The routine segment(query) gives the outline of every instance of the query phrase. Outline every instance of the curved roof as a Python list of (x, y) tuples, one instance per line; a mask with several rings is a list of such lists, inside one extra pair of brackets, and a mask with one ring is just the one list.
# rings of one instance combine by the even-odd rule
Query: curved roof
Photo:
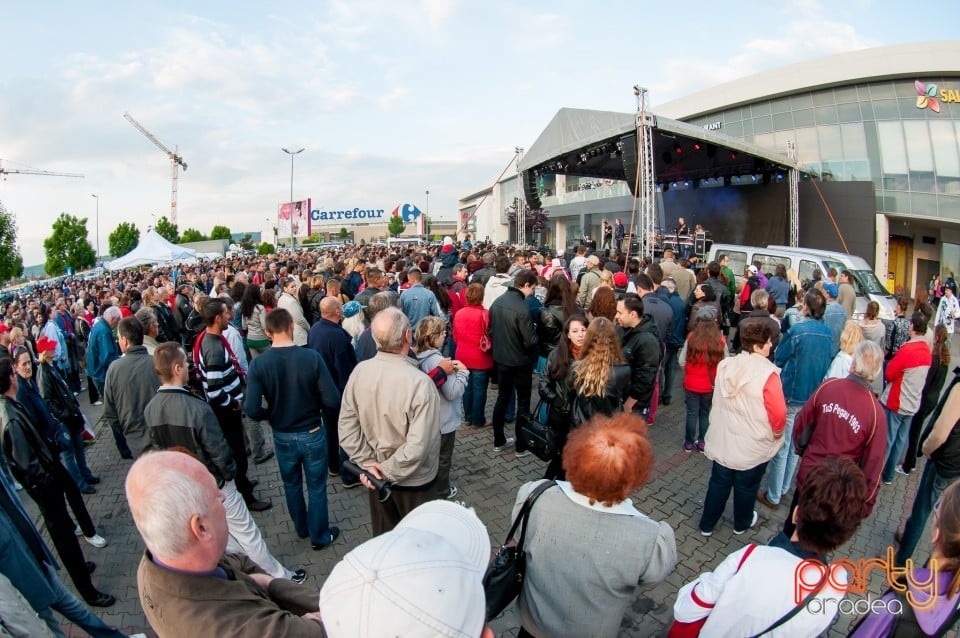
[(913, 78), (938, 74), (960, 75), (960, 41), (938, 41), (886, 46), (860, 50), (824, 57), (770, 70), (719, 85), (654, 107), (653, 111), (657, 114), (676, 119), (686, 119), (740, 105), (809, 90), (862, 82), (902, 78)]

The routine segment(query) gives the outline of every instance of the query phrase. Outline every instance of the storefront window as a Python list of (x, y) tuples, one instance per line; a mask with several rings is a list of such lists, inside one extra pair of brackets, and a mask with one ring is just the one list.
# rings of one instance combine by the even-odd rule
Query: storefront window
[(931, 149), (930, 134), (926, 121), (905, 121), (903, 123), (910, 176), (910, 188), (914, 191), (931, 192), (935, 191), (933, 157)]
[(908, 166), (902, 126), (901, 122), (878, 122), (877, 127), (881, 156), (884, 188), (890, 190), (907, 190), (908, 186), (907, 175)]
[(866, 181), (871, 179), (870, 163), (868, 157), (864, 129), (862, 124), (841, 124), (840, 129), (843, 145), (843, 151), (846, 179), (856, 181)]
[(937, 187), (937, 192), (953, 195), (960, 195), (960, 158), (958, 158), (958, 144), (955, 127), (960, 126), (960, 122), (951, 122), (938, 120), (929, 122), (936, 171)]
[(843, 153), (839, 126), (825, 126), (817, 128), (820, 151), (820, 157), (822, 164), (822, 179), (846, 180), (843, 167)]
[(946, 275), (960, 273), (960, 245), (945, 242), (942, 245), (941, 274), (942, 278)]

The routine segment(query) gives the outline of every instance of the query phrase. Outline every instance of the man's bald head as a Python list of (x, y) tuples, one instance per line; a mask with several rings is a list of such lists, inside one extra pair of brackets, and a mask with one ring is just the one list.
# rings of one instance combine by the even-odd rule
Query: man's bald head
[(221, 493), (208, 469), (190, 454), (171, 451), (159, 451), (143, 455), (132, 465), (125, 482), (125, 491), (133, 519), (147, 547), (158, 560), (172, 567), (196, 570), (212, 569), (225, 551), (227, 539), (226, 517)]
[(371, 333), (379, 351), (397, 354), (406, 354), (410, 344), (410, 322), (404, 313), (395, 307), (389, 307), (376, 314), (371, 323)]
[(322, 318), (332, 322), (337, 323), (340, 321), (342, 309), (342, 303), (338, 298), (329, 296), (322, 299), (319, 306), (320, 312)]

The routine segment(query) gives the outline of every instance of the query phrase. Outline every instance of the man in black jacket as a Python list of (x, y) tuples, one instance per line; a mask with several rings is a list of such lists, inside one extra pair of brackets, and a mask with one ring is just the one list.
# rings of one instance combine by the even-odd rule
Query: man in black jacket
[(45, 438), (31, 421), (25, 409), (16, 399), (19, 380), (11, 359), (0, 360), (0, 429), (2, 433), (2, 448), (14, 476), (24, 487), (39, 508), (52, 541), (77, 590), (88, 604), (107, 608), (115, 603), (115, 597), (99, 591), (93, 586), (90, 575), (96, 565), (85, 560), (74, 530), (75, 526), (67, 510), (66, 498), (70, 499), (71, 507), (84, 536), (91, 545), (103, 547), (107, 542), (98, 534), (82, 500), (82, 496), (58, 458), (56, 443)]
[(631, 380), (627, 398), (623, 405), (625, 410), (635, 412), (650, 421), (653, 397), (663, 350), (656, 324), (652, 316), (645, 314), (643, 301), (636, 294), (628, 293), (618, 302), (616, 319), (622, 330), (622, 344), (624, 357), (631, 368)]
[[(490, 322), (488, 332), (492, 345), (493, 358), (499, 380), (499, 389), (492, 420), (494, 432), (494, 453), (516, 443), (515, 437), (506, 437), (504, 431), (505, 417), (511, 393), (517, 392), (517, 422), (529, 414), (533, 370), (529, 351), (538, 343), (529, 306), (525, 300), (535, 292), (538, 276), (531, 271), (525, 270), (518, 273), (514, 279), (514, 284), (495, 300), (490, 309)], [(528, 451), (517, 449), (517, 457), (529, 455)]]

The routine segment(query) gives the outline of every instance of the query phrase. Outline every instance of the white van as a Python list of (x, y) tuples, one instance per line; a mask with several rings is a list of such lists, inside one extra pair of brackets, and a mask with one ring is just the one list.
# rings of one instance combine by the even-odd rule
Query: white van
[(893, 321), (896, 299), (881, 283), (867, 262), (861, 257), (833, 251), (776, 245), (761, 247), (714, 243), (708, 254), (707, 261), (715, 261), (720, 253), (730, 257), (730, 267), (738, 278), (742, 277), (746, 265), (759, 262), (761, 271), (769, 277), (774, 271), (777, 264), (781, 264), (797, 273), (801, 283), (812, 280), (817, 269), (825, 275), (831, 267), (840, 272), (847, 269), (853, 276), (852, 283), (857, 295), (853, 319), (859, 319), (864, 315), (868, 301), (877, 301), (880, 307), (879, 318), (884, 321)]

